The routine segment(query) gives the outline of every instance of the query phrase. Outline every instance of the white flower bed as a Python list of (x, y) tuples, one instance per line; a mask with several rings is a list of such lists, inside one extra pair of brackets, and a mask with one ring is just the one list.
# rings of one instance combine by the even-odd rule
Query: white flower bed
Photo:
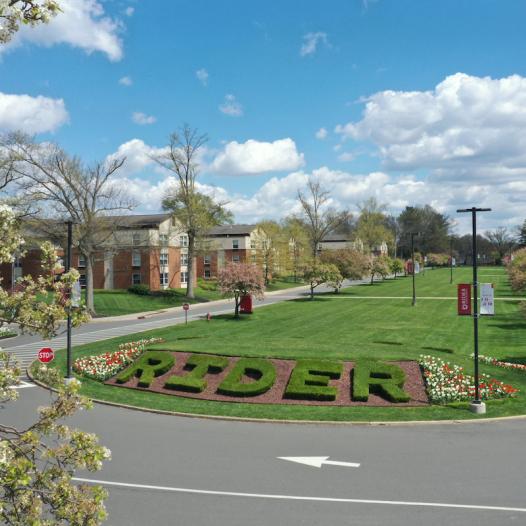
[(79, 374), (96, 380), (103, 381), (112, 377), (137, 359), (145, 349), (147, 345), (164, 342), (163, 338), (152, 338), (140, 340), (135, 342), (129, 342), (119, 345), (119, 350), (112, 353), (108, 352), (100, 355), (96, 355), (78, 359), (73, 362), (73, 370)]
[[(526, 364), (520, 364), (509, 362), (500, 361), (496, 358), (482, 355), (479, 355), (479, 360), (484, 363), (490, 365), (496, 366), (501, 368), (510, 369), (514, 369), (519, 370), (526, 371)], [(475, 355), (471, 355), (472, 359)]]
[[(457, 401), (472, 400), (475, 395), (475, 383), (473, 377), (465, 373), (463, 368), (457, 365), (453, 365), (438, 358), (426, 355), (421, 355), (419, 363), (423, 370), (429, 396), (432, 402), (443, 403), (447, 403)], [(482, 373), (479, 377), (479, 390), (481, 399), (491, 399), (509, 397), (513, 395), (519, 391), (510, 385), (503, 383)]]

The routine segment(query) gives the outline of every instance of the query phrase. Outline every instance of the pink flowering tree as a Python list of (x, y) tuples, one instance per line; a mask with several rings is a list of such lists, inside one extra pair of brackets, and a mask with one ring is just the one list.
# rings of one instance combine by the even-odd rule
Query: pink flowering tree
[(259, 299), (263, 298), (265, 289), (263, 273), (261, 269), (255, 265), (240, 263), (231, 263), (219, 271), (218, 276), (218, 283), (221, 293), (227, 297), (233, 297), (235, 300), (235, 317), (239, 318), (239, 308), (242, 296), (252, 295)]

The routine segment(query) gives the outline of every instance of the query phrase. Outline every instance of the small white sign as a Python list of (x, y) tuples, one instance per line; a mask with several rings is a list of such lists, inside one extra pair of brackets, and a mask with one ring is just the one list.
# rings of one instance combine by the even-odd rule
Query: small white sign
[(453, 257), (452, 259), (452, 263), (451, 261), (453, 267), (457, 266), (456, 265), (456, 258)]
[(73, 285), (71, 291), (71, 306), (74, 307), (80, 307), (81, 301), (81, 288), (79, 280), (77, 280)]
[(494, 316), (494, 287), (492, 283), (482, 283), (481, 288), (480, 315)]

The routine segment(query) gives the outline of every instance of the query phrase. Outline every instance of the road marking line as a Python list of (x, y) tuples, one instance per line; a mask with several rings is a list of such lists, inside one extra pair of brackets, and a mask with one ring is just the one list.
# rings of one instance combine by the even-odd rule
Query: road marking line
[(306, 465), (313, 467), (320, 468), (324, 465), (330, 465), (348, 467), (360, 467), (360, 463), (356, 463), (340, 461), (336, 461), (328, 460), (330, 456), (319, 457), (315, 457), (311, 456), (309, 457), (276, 457), (279, 459), (289, 461)]
[(400, 501), (343, 498), (319, 497), (288, 495), (235, 492), (173, 487), (139, 484), (117, 482), (73, 477), (72, 480), (92, 484), (100, 484), (106, 486), (122, 487), (127, 488), (152, 490), (181, 493), (218, 496), (226, 496), (246, 498), (273, 499), (271, 500), (291, 500), (321, 502), (368, 504), (373, 504), (397, 506), (446, 508), (492, 511), (510, 511), (526, 513), (526, 508), (461, 504), (428, 502)]

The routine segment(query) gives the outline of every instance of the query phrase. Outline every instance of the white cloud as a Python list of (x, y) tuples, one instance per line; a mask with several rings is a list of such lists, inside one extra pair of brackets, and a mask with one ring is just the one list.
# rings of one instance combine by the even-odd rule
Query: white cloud
[(209, 75), (206, 69), (202, 68), (196, 71), (196, 75), (197, 79), (201, 82), (203, 86), (207, 86), (208, 82)]
[(241, 104), (237, 101), (235, 96), (231, 94), (227, 94), (223, 103), (219, 106), (219, 110), (223, 113), (230, 116), (238, 117), (243, 115), (243, 108)]
[(0, 46), (0, 52), (19, 46), (25, 42), (32, 43), (48, 47), (58, 44), (66, 44), (83, 49), (89, 54), (96, 51), (105, 53), (111, 61), (118, 61), (123, 57), (122, 42), (118, 35), (120, 28), (120, 23), (106, 16), (102, 4), (95, 0), (64, 0), (60, 3), (62, 11), (48, 23), (33, 27), (23, 26), (10, 43), (4, 46)]
[(338, 160), (344, 162), (349, 162), (355, 159), (357, 155), (351, 152), (343, 152), (338, 156)]
[(210, 166), (210, 170), (217, 173), (231, 175), (254, 174), (261, 174), (266, 172), (290, 170), (296, 169), (304, 165), (304, 155), (298, 152), (294, 141), (288, 137), (271, 143), (249, 140), (244, 143), (239, 143), (235, 141), (226, 144), (223, 150), (215, 157)]
[(322, 127), (317, 131), (315, 135), (317, 139), (322, 140), (323, 140), (327, 137), (328, 133), (328, 131), (324, 128)]
[(157, 119), (153, 116), (148, 115), (142, 112), (134, 112), (132, 115), (132, 119), (136, 124), (143, 125), (149, 125), (155, 123)]
[(124, 12), (126, 16), (130, 17), (133, 16), (134, 12), (135, 12), (135, 8), (130, 6), (126, 8)]
[(69, 120), (69, 116), (64, 103), (63, 99), (54, 99), (42, 96), (33, 97), (28, 95), (21, 95), (7, 94), (0, 92), (0, 131), (12, 131), (19, 130), (31, 134), (36, 134), (46, 132), (53, 132)]
[(313, 54), (316, 52), (319, 43), (323, 43), (326, 47), (329, 45), (326, 32), (312, 32), (304, 35), (303, 38), (303, 43), (300, 49), (300, 54), (302, 57)]
[(370, 141), (377, 145), (385, 168), (417, 170), (424, 168), (431, 169), (435, 177), (467, 180), (490, 181), (495, 178), (508, 181), (526, 177), (526, 78), (516, 75), (501, 79), (483, 78), (458, 73), (444, 79), (434, 90), (405, 92), (387, 91), (379, 92), (366, 99), (366, 106), (361, 120), (337, 126), (335, 131), (345, 138)]
[(119, 84), (129, 87), (130, 86), (134, 83), (133, 82), (132, 78), (128, 76), (121, 77), (118, 82), (120, 83)]

